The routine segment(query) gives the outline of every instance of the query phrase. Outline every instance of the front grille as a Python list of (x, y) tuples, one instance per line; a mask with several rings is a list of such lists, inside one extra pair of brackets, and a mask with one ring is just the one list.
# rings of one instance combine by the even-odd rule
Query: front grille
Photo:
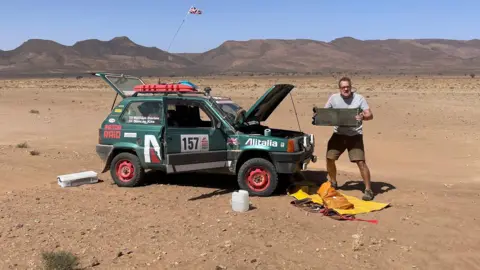
[[(295, 138), (295, 151), (301, 151), (306, 150), (304, 151), (309, 151), (315, 146), (311, 144), (310, 137), (311, 136), (306, 135), (304, 136)], [(306, 141), (306, 145), (304, 145), (304, 140)]]
[(299, 138), (298, 140), (297, 138), (297, 144), (298, 148), (300, 151), (304, 149), (303, 144), (303, 140)]

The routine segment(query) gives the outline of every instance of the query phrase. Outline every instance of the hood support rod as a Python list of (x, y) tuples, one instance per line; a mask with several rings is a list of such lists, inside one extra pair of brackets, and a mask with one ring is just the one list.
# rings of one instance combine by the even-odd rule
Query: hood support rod
[(297, 111), (296, 113), (296, 108), (294, 102), (293, 97), (291, 93), (291, 91), (289, 94), (291, 98), (292, 103), (294, 110), (298, 126), (300, 132), (302, 132), (299, 121)]

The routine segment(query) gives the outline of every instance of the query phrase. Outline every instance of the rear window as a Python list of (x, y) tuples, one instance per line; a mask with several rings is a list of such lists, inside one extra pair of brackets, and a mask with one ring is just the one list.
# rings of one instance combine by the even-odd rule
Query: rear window
[(163, 106), (162, 102), (158, 101), (136, 101), (129, 104), (122, 115), (120, 121), (127, 124), (132, 124), (155, 125), (159, 125), (163, 124)]

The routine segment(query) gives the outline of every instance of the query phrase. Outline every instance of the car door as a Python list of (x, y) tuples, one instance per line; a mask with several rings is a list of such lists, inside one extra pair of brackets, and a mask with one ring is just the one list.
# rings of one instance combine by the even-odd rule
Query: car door
[(200, 170), (222, 168), (227, 166), (227, 158), (226, 137), (224, 133), (217, 125), (221, 121), (215, 113), (212, 108), (207, 105), (204, 100), (195, 100), (169, 97), (165, 100), (167, 121), (166, 134), (166, 148), (168, 167), (168, 172), (180, 172)]
[(120, 122), (122, 126), (122, 140), (125, 144), (125, 146), (134, 145), (138, 156), (147, 169), (164, 169), (166, 164), (164, 146), (164, 138), (165, 124), (163, 104), (161, 100), (145, 100), (139, 99), (131, 102), (126, 106), (120, 117)]

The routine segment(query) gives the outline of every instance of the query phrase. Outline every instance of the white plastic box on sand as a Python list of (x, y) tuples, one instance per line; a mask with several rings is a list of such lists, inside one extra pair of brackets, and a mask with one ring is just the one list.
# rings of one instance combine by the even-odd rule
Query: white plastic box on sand
[(62, 188), (69, 187), (79, 186), (84, 184), (88, 184), (97, 183), (98, 181), (97, 173), (93, 171), (84, 171), (84, 172), (62, 175), (57, 176), (57, 179), (58, 183)]

